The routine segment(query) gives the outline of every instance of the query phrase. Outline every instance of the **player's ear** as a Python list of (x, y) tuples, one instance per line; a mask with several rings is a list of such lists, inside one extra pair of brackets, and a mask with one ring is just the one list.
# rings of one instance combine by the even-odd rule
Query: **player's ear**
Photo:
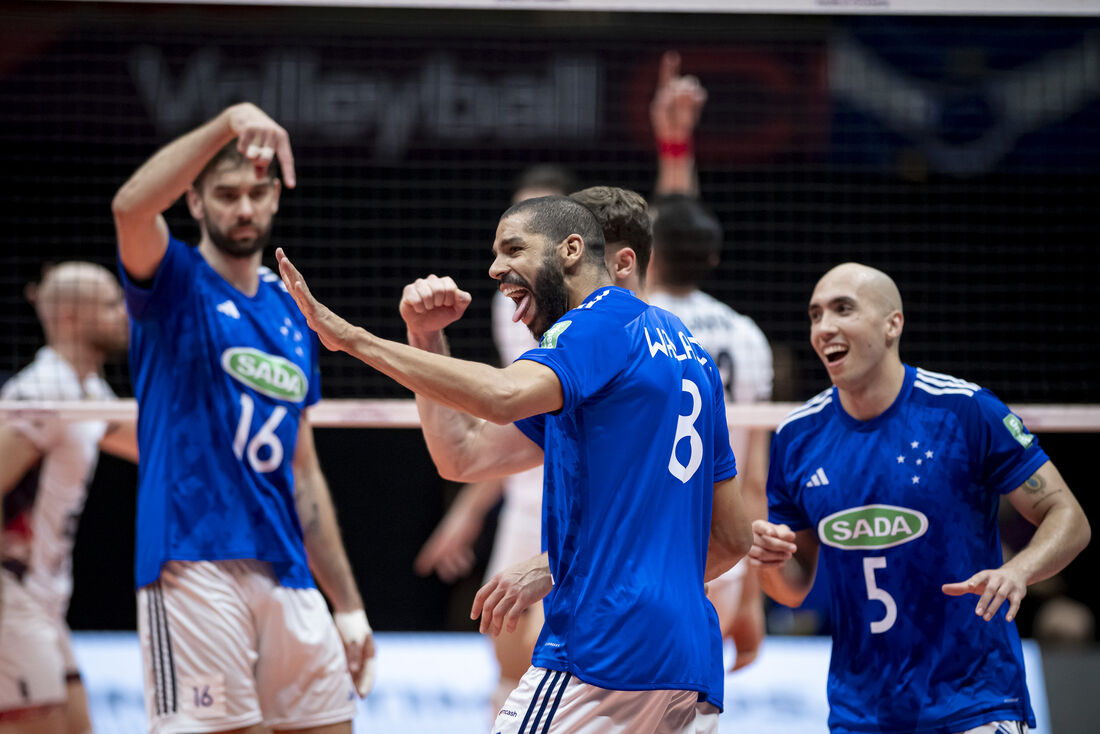
[(187, 190), (186, 197), (187, 205), (191, 215), (195, 219), (201, 221), (203, 217), (204, 210), (201, 195), (193, 186)]
[(582, 237), (578, 234), (571, 234), (559, 244), (558, 248), (561, 255), (563, 268), (568, 271), (573, 269), (583, 258), (586, 246)]
[(277, 213), (279, 205), (281, 190), (281, 180), (278, 178), (273, 178), (272, 183), (272, 197), (273, 209), (272, 214)]
[(611, 275), (617, 285), (627, 280), (634, 272), (637, 265), (637, 256), (634, 250), (630, 247), (626, 246), (622, 246), (609, 257), (606, 264)]
[(887, 317), (887, 325), (886, 334), (888, 347), (894, 345), (900, 337), (903, 331), (904, 319), (903, 313), (899, 310), (894, 310)]

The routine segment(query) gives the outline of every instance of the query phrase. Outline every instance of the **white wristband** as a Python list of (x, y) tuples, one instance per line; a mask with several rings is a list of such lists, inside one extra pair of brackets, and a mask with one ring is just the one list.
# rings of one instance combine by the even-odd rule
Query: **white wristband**
[[(342, 639), (349, 644), (362, 644), (372, 632), (364, 610), (360, 609), (353, 612), (340, 612), (333, 614), (334, 622)], [(357, 691), (360, 697), (365, 697), (373, 687), (375, 674), (374, 657), (365, 660), (363, 666), (354, 682)]]
[(364, 610), (360, 609), (352, 612), (338, 612), (334, 614), (334, 621), (341, 637), (345, 641), (352, 644), (362, 643), (372, 631)]

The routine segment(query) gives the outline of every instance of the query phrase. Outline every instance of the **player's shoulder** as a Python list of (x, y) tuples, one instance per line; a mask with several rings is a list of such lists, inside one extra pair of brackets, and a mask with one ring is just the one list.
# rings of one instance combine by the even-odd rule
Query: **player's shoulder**
[(972, 404), (976, 398), (985, 397), (990, 394), (978, 384), (954, 376), (917, 367), (913, 369), (913, 399), (921, 403), (942, 408), (965, 408), (968, 404)]
[(0, 389), (0, 398), (16, 400), (53, 400), (76, 399), (81, 397), (80, 388), (71, 367), (47, 347), (38, 351), (34, 360), (7, 380)]
[(776, 429), (776, 436), (784, 435), (784, 438), (796, 433), (813, 430), (831, 418), (833, 412), (829, 409), (834, 399), (834, 391), (831, 387), (824, 390), (789, 413)]

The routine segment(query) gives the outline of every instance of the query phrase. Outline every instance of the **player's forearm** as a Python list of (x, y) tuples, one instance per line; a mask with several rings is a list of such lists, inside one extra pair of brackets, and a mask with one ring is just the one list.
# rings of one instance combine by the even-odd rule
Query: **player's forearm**
[(455, 410), (501, 425), (510, 423), (541, 411), (533, 410), (525, 411), (520, 386), (502, 369), (475, 362), (458, 359), (380, 338), (358, 327), (341, 346), (343, 350), (398, 382), (421, 397)]
[(690, 137), (686, 142), (680, 143), (669, 142), (664, 144), (671, 146), (683, 145), (687, 147), (687, 151), (673, 155), (661, 153), (658, 157), (657, 176), (654, 193), (655, 197), (674, 194), (683, 194), (696, 197), (700, 194), (694, 156), (690, 152)]
[(295, 473), (296, 485), (295, 498), (310, 567), (322, 590), (329, 599), (337, 612), (346, 612), (364, 608), (342, 540), (330, 494), (323, 476), (318, 472)]
[(139, 168), (119, 190), (111, 205), (116, 218), (141, 217), (151, 218), (167, 210), (187, 190), (206, 164), (221, 147), (237, 136), (229, 124), (229, 111), (225, 110), (207, 123), (164, 146)]
[(812, 588), (814, 577), (813, 570), (807, 569), (793, 556), (780, 566), (760, 566), (760, 585), (764, 592), (771, 598), (780, 603), (790, 607), (799, 607)]
[(1091, 538), (1091, 529), (1088, 520), (1078, 504), (1074, 502), (1059, 505), (1050, 509), (1043, 518), (1029, 543), (1004, 565), (1020, 571), (1029, 585), (1049, 578), (1064, 569), (1088, 544)]

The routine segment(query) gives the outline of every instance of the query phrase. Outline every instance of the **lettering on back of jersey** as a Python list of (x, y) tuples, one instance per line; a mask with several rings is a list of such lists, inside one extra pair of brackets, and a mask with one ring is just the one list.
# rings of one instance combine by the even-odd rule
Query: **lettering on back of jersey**
[(647, 340), (650, 356), (655, 357), (657, 353), (681, 361), (692, 358), (702, 364), (708, 363), (702, 348), (696, 349), (692, 347), (699, 347), (699, 343), (693, 336), (687, 335), (683, 331), (677, 332), (680, 346), (662, 329), (655, 328), (656, 338), (650, 333), (649, 328), (645, 326), (644, 331)]
[(237, 380), (261, 393), (277, 399), (293, 402), (301, 401), (306, 396), (308, 388), (308, 380), (302, 369), (289, 360), (248, 347), (233, 347), (222, 352), (221, 363), (224, 370)]
[(822, 543), (845, 550), (873, 550), (893, 547), (913, 540), (923, 535), (928, 529), (928, 517), (921, 512), (897, 506), (876, 504), (846, 509), (832, 514), (822, 519), (818, 525), (818, 534)]

